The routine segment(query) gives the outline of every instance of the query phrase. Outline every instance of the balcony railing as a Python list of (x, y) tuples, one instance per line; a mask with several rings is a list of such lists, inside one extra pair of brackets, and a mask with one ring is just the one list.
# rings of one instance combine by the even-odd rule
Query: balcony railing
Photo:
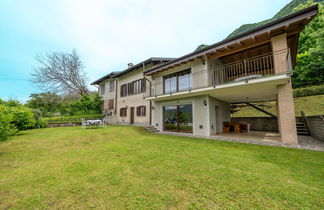
[(287, 65), (289, 70), (291, 70), (290, 54), (288, 50), (283, 50), (279, 52), (270, 53), (241, 60), (223, 65), (215, 66), (206, 70), (195, 72), (191, 72), (191, 74), (185, 75), (181, 77), (181, 80), (176, 78), (173, 82), (164, 83), (164, 81), (160, 82), (155, 82), (154, 80), (151, 82), (147, 82), (146, 85), (145, 97), (153, 97), (163, 95), (171, 95), (177, 92), (190, 91), (196, 89), (211, 87), (215, 87), (222, 84), (231, 83), (250, 80), (268, 76), (275, 74), (274, 56), (278, 56), (276, 58), (281, 65)]

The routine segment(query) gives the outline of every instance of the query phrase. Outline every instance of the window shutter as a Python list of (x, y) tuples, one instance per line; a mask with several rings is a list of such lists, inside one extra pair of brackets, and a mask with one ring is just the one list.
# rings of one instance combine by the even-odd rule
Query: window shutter
[(143, 112), (143, 116), (146, 116), (146, 106), (142, 107), (144, 108)]

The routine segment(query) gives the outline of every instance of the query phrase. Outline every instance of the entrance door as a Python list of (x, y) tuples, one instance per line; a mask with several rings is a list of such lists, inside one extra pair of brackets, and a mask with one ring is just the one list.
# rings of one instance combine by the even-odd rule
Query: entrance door
[(130, 110), (130, 124), (134, 124), (134, 107), (131, 107)]

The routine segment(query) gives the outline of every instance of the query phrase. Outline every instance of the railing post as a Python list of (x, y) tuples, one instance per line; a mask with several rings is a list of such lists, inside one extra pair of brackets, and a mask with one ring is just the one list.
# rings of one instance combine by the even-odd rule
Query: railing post
[(243, 61), (244, 61), (244, 68), (245, 76), (247, 76), (247, 65), (246, 67), (247, 63), (245, 58)]

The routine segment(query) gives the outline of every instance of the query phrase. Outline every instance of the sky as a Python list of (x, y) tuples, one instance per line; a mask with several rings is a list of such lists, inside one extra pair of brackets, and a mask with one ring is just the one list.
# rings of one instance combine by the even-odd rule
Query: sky
[(183, 1), (171, 0), (156, 1), (148, 0), (54, 0), (50, 1), (38, 0), (0, 0), (0, 98), (7, 100), (14, 99), (25, 102), (31, 93), (38, 93), (43, 91), (30, 82), (30, 74), (37, 65), (35, 59), (36, 55), (54, 51), (71, 52), (73, 48), (78, 51), (87, 73), (89, 84), (112, 71), (119, 71), (127, 68), (127, 64), (131, 62), (135, 64), (151, 57), (179, 57), (193, 51), (199, 44), (212, 44), (222, 40), (242, 24), (258, 22), (270, 18), (291, 0), (188, 0)]

